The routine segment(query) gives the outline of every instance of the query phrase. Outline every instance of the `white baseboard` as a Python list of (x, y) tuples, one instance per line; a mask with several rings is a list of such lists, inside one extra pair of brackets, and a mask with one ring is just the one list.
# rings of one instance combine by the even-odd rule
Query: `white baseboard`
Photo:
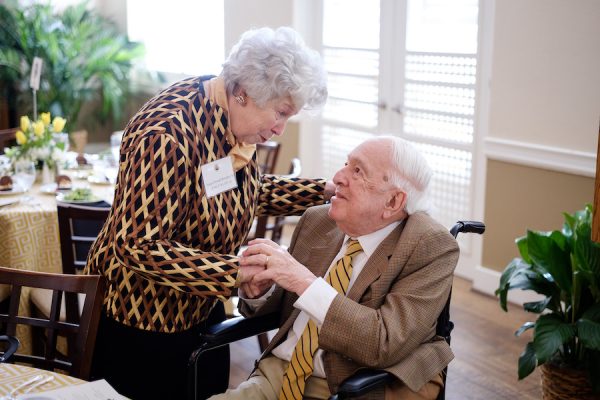
[[(495, 291), (498, 287), (501, 275), (501, 272), (481, 266), (476, 266), (472, 285), (472, 289), (488, 295), (495, 296)], [(508, 292), (507, 300), (511, 303), (521, 305), (527, 302), (539, 301), (543, 299), (543, 296), (532, 291), (516, 289)]]

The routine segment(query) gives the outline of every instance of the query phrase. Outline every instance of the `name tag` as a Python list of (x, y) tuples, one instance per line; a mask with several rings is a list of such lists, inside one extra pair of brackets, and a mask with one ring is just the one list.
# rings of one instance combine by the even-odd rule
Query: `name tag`
[(232, 161), (230, 157), (226, 157), (201, 166), (203, 180), (206, 196), (209, 198), (226, 191), (237, 187), (237, 183), (233, 169)]

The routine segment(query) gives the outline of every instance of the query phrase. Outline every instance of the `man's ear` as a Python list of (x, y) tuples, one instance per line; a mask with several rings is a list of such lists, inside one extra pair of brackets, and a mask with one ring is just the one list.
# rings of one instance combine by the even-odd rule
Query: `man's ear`
[(394, 190), (390, 195), (390, 196), (386, 202), (384, 212), (384, 217), (391, 217), (399, 212), (403, 212), (404, 208), (406, 204), (406, 193), (399, 190)]

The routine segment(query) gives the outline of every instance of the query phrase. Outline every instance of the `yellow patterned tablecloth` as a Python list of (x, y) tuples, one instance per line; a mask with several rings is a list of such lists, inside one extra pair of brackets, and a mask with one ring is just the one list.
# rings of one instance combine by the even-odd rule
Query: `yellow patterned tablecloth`
[[(36, 271), (61, 272), (61, 259), (57, 219), (56, 197), (39, 193), (39, 186), (35, 185), (31, 190), (30, 201), (10, 205), (0, 208), (0, 265), (20, 269)], [(3, 196), (3, 199), (16, 198), (22, 198), (23, 195), (17, 196)]]
[[(77, 385), (85, 383), (85, 381), (69, 376), (44, 370), (18, 365), (2, 363), (4, 364), (0, 364), (0, 396), (6, 395), (13, 389), (34, 376), (40, 374), (53, 375), (55, 379), (31, 390), (31, 393), (37, 393), (60, 388)], [(23, 394), (20, 392), (16, 394)]]
[[(1, 200), (30, 198), (28, 200), (5, 206), (0, 207), (0, 266), (25, 270), (58, 273), (62, 273), (62, 266), (58, 227), (56, 199), (54, 195), (41, 192), (40, 185), (36, 184), (25, 195), (21, 194), (6, 196), (0, 196)], [(31, 339), (30, 328), (23, 326), (18, 326), (17, 335), (22, 343), (19, 352), (30, 353), (31, 349)], [(90, 185), (93, 191), (102, 198), (108, 198), (114, 189), (111, 187), (99, 185)], [(29, 296), (26, 287), (22, 294), (20, 309), (20, 315), (30, 315), (28, 300)], [(0, 301), (8, 296), (6, 286), (0, 284)]]

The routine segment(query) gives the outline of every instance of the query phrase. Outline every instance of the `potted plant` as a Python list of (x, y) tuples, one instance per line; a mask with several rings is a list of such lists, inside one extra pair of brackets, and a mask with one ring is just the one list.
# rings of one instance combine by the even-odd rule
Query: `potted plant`
[(11, 106), (19, 111), (12, 116), (32, 114), (32, 98), (29, 82), (31, 67), (34, 57), (40, 57), (43, 61), (40, 89), (37, 93), (38, 108), (66, 118), (72, 129), (80, 128), (78, 117), (83, 104), (98, 99), (102, 105), (99, 115), (101, 120), (109, 118), (118, 120), (126, 98), (130, 73), (134, 60), (143, 55), (143, 47), (139, 44), (130, 43), (125, 36), (117, 31), (113, 23), (88, 7), (86, 2), (69, 6), (59, 13), (49, 4), (34, 3), (27, 6), (21, 6), (14, 0), (0, 4), (0, 81), (8, 92), (1, 95), (17, 101)]
[(529, 375), (537, 366), (541, 366), (543, 399), (575, 399), (599, 398), (600, 386), (600, 245), (592, 241), (592, 206), (588, 204), (585, 208), (572, 214), (564, 213), (565, 222), (562, 229), (548, 232), (528, 230), (526, 235), (515, 240), (522, 258), (516, 258), (508, 264), (501, 276), (497, 293), (502, 308), (507, 311), (507, 292), (512, 289), (532, 290), (544, 297), (540, 300), (523, 304), (524, 310), (538, 315), (535, 322), (527, 322), (516, 331), (517, 336), (533, 328), (533, 337), (518, 360), (518, 378), (522, 379)]

